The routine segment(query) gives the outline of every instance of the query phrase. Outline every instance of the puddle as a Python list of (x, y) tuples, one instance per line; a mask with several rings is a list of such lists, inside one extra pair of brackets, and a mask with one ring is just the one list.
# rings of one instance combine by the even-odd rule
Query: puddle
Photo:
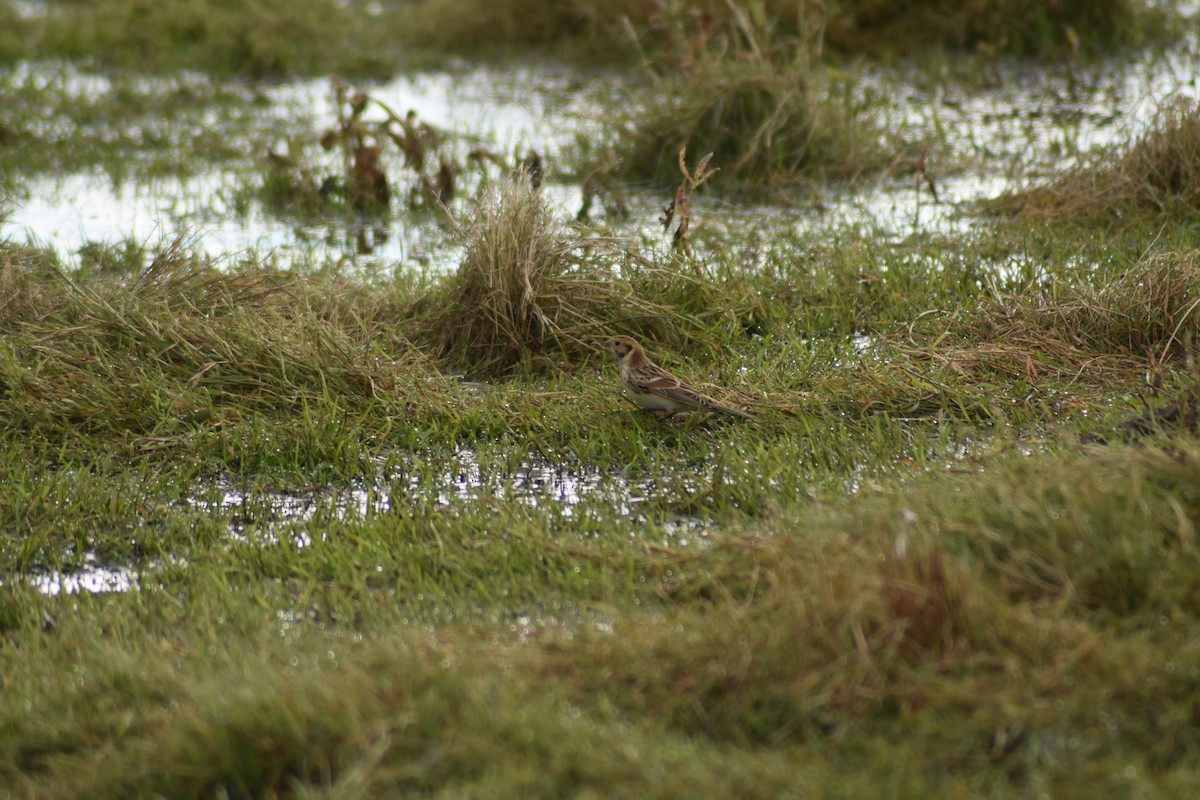
[[(630, 523), (626, 534), (650, 545), (671, 548), (705, 547), (717, 524), (709, 518), (670, 510), (673, 502), (685, 503), (707, 491), (714, 479), (711, 465), (679, 471), (664, 479), (646, 478), (631, 480), (617, 473), (568, 466), (530, 458), (511, 469), (484, 468), (474, 450), (462, 449), (447, 456), (429, 455), (425, 461), (409, 455), (401, 467), (396, 456), (380, 462), (381, 476), (370, 484), (287, 491), (243, 487), (226, 477), (217, 477), (201, 482), (191, 490), (186, 504), (200, 513), (218, 515), (227, 520), (226, 534), (230, 542), (253, 547), (310, 547), (323, 519), (354, 520), (388, 513), (394, 507), (425, 509), (427, 514), (454, 513), (495, 500), (504, 503), (515, 501), (549, 512), (551, 524), (560, 526), (564, 536), (590, 537), (593, 527), (584, 523), (592, 517), (602, 522), (620, 518)], [(88, 552), (79, 568), (36, 572), (17, 577), (47, 595), (116, 593), (142, 590), (144, 577), (162, 569), (162, 561), (136, 567), (102, 564), (96, 555)], [(959, 445), (956, 452), (947, 452), (930, 443), (925, 454), (929, 463), (967, 461), (977, 455), (975, 446)], [(845, 492), (857, 494), (869, 476), (857, 470), (845, 480)], [(868, 337), (854, 337), (849, 346), (859, 353), (870, 349), (872, 342)], [(767, 484), (778, 490), (773, 478)]]
[[(483, 469), (475, 452), (464, 448), (446, 457), (429, 456), (427, 463), (408, 458), (402, 468), (394, 466), (396, 459), (381, 462), (381, 476), (371, 484), (284, 491), (241, 487), (226, 477), (212, 478), (194, 487), (186, 503), (194, 510), (226, 517), (229, 541), (252, 546), (271, 547), (284, 544), (301, 549), (313, 545), (312, 531), (322, 518), (359, 519), (387, 513), (393, 506), (431, 506), (450, 512), (483, 502), (515, 500), (549, 512), (570, 536), (582, 517), (629, 519), (638, 539), (670, 548), (704, 546), (715, 524), (710, 520), (651, 507), (667, 490), (685, 495), (701, 491), (711, 478), (700, 471), (691, 481), (676, 480), (667, 488), (650, 479), (631, 481), (620, 475), (593, 470), (582, 470), (541, 460), (527, 460), (510, 470)], [(95, 553), (85, 554), (80, 565), (62, 570), (39, 570), (0, 578), (0, 587), (8, 580), (21, 580), (47, 596), (141, 591), (144, 577), (162, 568), (162, 562), (155, 561), (138, 566), (104, 564)], [(636, 532), (640, 527), (660, 533), (659, 539)]]
[[(676, 547), (702, 545), (713, 523), (698, 517), (647, 510), (646, 505), (663, 494), (654, 480), (630, 481), (621, 476), (596, 470), (580, 470), (544, 461), (531, 460), (501, 474), (483, 470), (473, 451), (461, 450), (437, 461), (437, 465), (413, 463), (384, 474), (369, 486), (321, 487), (307, 491), (289, 492), (240, 488), (226, 478), (216, 478), (195, 488), (189, 500), (191, 506), (206, 513), (223, 512), (231, 514), (228, 532), (232, 540), (273, 546), (285, 541), (298, 548), (313, 544), (308, 528), (317, 515), (329, 515), (336, 519), (363, 518), (386, 513), (393, 507), (429, 504), (444, 509), (491, 500), (523, 502), (535, 508), (547, 509), (568, 525), (581, 514), (630, 519), (635, 526), (657, 526), (664, 536), (658, 544)], [(699, 474), (691, 491), (699, 491), (706, 478)]]
[(84, 558), (84, 564), (69, 571), (56, 570), (47, 572), (32, 572), (16, 578), (34, 587), (44, 595), (51, 596), (85, 593), (93, 594), (108, 593), (120, 593), (141, 590), (140, 572), (129, 567), (101, 564), (95, 553), (87, 553)]

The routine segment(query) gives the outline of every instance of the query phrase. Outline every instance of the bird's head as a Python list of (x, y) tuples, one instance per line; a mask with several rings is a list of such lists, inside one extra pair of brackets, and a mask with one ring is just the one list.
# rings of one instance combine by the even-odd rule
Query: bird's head
[(636, 341), (630, 337), (624, 336), (613, 336), (604, 340), (602, 346), (614, 355), (618, 360), (622, 360), (632, 352), (640, 351), (640, 347)]

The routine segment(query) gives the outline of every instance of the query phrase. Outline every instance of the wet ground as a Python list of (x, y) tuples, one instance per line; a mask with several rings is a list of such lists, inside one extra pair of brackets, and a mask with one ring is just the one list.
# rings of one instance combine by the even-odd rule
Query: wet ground
[[(893, 175), (848, 186), (794, 187), (765, 202), (745, 206), (707, 194), (697, 203), (696, 219), (713, 239), (753, 240), (850, 226), (900, 238), (915, 232), (963, 234), (979, 223), (962, 210), (974, 201), (1023, 186), (1071, 163), (1082, 153), (1138, 135), (1164, 101), (1197, 94), (1195, 46), (1188, 41), (1167, 55), (1151, 54), (1119, 66), (1037, 68), (1000, 62), (991, 76), (960, 78), (934, 70), (861, 74), (854, 79), (854, 91), (880, 110), (889, 128), (906, 143), (927, 143), (937, 199), (913, 178), (900, 157)], [(187, 229), (202, 249), (218, 258), (244, 253), (313, 265), (351, 263), (368, 274), (403, 269), (454, 270), (462, 251), (438, 213), (398, 211), (385, 219), (300, 219), (271, 210), (244, 190), (261, 181), (262, 145), (286, 151), (286, 140), (271, 142), (245, 142), (249, 167), (219, 168), (189, 176), (112, 181), (102, 172), (37, 177), (11, 202), (0, 233), (19, 240), (27, 237), (70, 256), (86, 243), (130, 239), (154, 244)], [(605, 104), (612, 96), (637, 95), (636, 76), (584, 75), (544, 67), (502, 71), (474, 68), (404, 77), (368, 89), (372, 97), (403, 113), (409, 110), (448, 136), (457, 161), (480, 145), (499, 155), (534, 150), (544, 156), (551, 174), (545, 193), (566, 221), (574, 218), (583, 197), (580, 183), (556, 179), (555, 167), (576, 158), (576, 142), (599, 140)], [(328, 80), (257, 86), (259, 132), (273, 125), (314, 142), (336, 117), (335, 101)], [(630, 187), (628, 222), (592, 215), (618, 233), (653, 243), (664, 241), (657, 218), (670, 193), (666, 187)], [(104, 77), (69, 71), (63, 80), (66, 92), (92, 93), (105, 91)], [(459, 196), (454, 211), (469, 213), (470, 197)], [(183, 138), (166, 119), (162, 136)], [(331, 173), (336, 171), (336, 154), (324, 154)], [(402, 174), (397, 153), (389, 172)]]
[[(894, 241), (914, 233), (969, 234), (982, 222), (965, 211), (975, 201), (1020, 187), (1064, 167), (1093, 148), (1116, 144), (1141, 132), (1161, 104), (1179, 96), (1197, 97), (1197, 50), (1190, 40), (1168, 55), (1154, 54), (1122, 66), (1036, 68), (998, 63), (993, 86), (980, 88), (977, 80), (941, 80), (929, 72), (865, 74), (857, 80), (855, 91), (881, 108), (891, 127), (907, 142), (927, 142), (938, 199), (901, 169), (893, 176), (842, 187), (795, 187), (769, 203), (744, 205), (712, 195), (702, 196), (693, 211), (700, 226), (699, 241), (739, 242), (751, 263), (760, 245), (838, 228), (860, 228)], [(427, 210), (367, 220), (300, 219), (271, 210), (244, 188), (261, 179), (260, 154), (250, 153), (242, 165), (195, 171), (189, 176), (115, 180), (103, 171), (33, 177), (9, 201), (0, 236), (48, 245), (70, 259), (87, 243), (132, 240), (154, 245), (187, 230), (199, 249), (221, 259), (274, 257), (284, 264), (342, 264), (376, 278), (404, 270), (453, 271), (461, 256), (460, 245), (439, 214)], [(457, 452), (434, 471), (395, 467), (373, 485), (292, 493), (245, 490), (218, 476), (191, 492), (194, 509), (230, 515), (229, 535), (235, 540), (308, 545), (307, 523), (317, 514), (367, 516), (419, 494), (443, 505), (494, 498), (556, 508), (564, 519), (598, 508), (658, 526), (666, 546), (702, 544), (709, 523), (694, 517), (642, 513), (642, 507), (660, 491), (653, 481), (631, 482), (620, 477), (531, 460), (500, 476), (484, 475), (470, 450)], [(584, 76), (550, 68), (529, 68), (508, 72), (474, 68), (400, 78), (370, 89), (372, 96), (449, 134), (458, 158), (478, 145), (505, 154), (537, 150), (551, 169), (546, 194), (565, 222), (573, 219), (582, 199), (581, 184), (555, 178), (555, 164), (567, 161), (578, 141), (597, 138), (603, 97), (630, 91), (630, 80), (619, 76)], [(284, 130), (307, 132), (313, 142), (337, 114), (327, 80), (252, 87), (264, 100), (255, 111)], [(44, 572), (29, 579), (47, 593), (130, 591), (141, 586), (137, 570), (103, 565), (88, 553), (70, 573)], [(614, 231), (651, 247), (667, 247), (657, 217), (670, 192), (665, 187), (632, 186), (628, 221), (594, 215)], [(70, 92), (104, 92), (106, 78), (71, 71), (65, 81)], [(469, 213), (470, 197), (456, 199), (456, 212)], [(171, 120), (161, 120), (164, 136), (173, 136)]]

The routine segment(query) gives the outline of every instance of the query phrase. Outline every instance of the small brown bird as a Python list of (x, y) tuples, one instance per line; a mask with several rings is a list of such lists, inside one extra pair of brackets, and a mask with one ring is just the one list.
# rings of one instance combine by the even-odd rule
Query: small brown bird
[(699, 410), (724, 413), (750, 419), (751, 415), (743, 411), (723, 405), (703, 393), (687, 382), (672, 375), (648, 359), (640, 345), (632, 338), (625, 336), (614, 336), (605, 340), (602, 345), (618, 359), (621, 380), (630, 396), (638, 406), (647, 411), (665, 411), (670, 416), (681, 411)]

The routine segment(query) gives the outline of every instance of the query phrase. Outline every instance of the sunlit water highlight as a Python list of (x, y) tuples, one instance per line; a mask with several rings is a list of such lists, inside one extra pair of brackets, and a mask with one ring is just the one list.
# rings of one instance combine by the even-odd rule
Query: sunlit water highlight
[[(661, 545), (680, 547), (702, 544), (712, 523), (699, 517), (677, 514), (646, 513), (642, 506), (660, 494), (654, 479), (631, 481), (622, 476), (591, 469), (578, 469), (541, 460), (528, 460), (505, 473), (485, 474), (472, 450), (463, 449), (440, 461), (433, 473), (427, 468), (407, 468), (383, 475), (369, 486), (319, 487), (308, 491), (288, 492), (239, 487), (227, 478), (217, 477), (195, 488), (189, 501), (193, 507), (211, 513), (230, 513), (229, 534), (232, 540), (271, 545), (285, 540), (300, 548), (312, 545), (308, 526), (319, 513), (341, 519), (364, 518), (388, 513), (390, 509), (430, 500), (441, 509), (489, 500), (516, 501), (550, 512), (568, 529), (578, 514), (602, 513), (630, 519), (635, 525), (652, 526), (662, 534)], [(700, 487), (704, 477), (697, 476), (695, 489)]]

